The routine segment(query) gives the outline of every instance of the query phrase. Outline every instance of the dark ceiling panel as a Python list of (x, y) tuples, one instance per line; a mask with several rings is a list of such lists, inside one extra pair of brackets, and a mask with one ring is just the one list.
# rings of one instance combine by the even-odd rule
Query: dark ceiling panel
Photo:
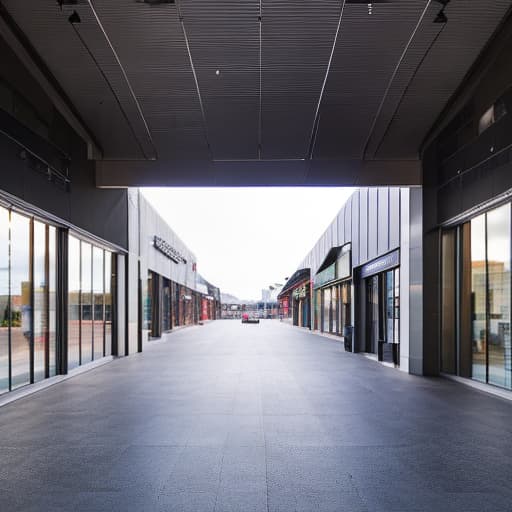
[[(150, 144), (132, 98), (111, 51), (87, 4), (75, 6), (79, 10), (82, 22), (75, 27), (85, 43), (81, 42), (68, 18), (74, 10), (66, 6), (61, 10), (56, 2), (19, 2), (12, 0), (5, 0), (3, 4), (16, 23), (27, 36), (52, 73), (80, 112), (85, 122), (95, 134), (103, 149), (105, 158), (144, 158), (144, 152), (151, 153)], [(98, 64), (94, 62), (87, 50), (86, 45), (93, 52)], [(113, 93), (98, 66), (108, 78)], [(131, 123), (127, 123), (126, 116), (131, 119)]]
[(210, 158), (205, 136), (201, 110), (177, 6), (172, 4), (152, 5), (123, 0), (96, 0), (95, 4), (99, 15), (105, 28), (117, 50), (121, 61), (136, 92), (156, 145), (159, 158), (166, 159), (177, 159), (186, 158), (192, 154), (197, 158)]
[(344, 12), (320, 113), (319, 126), (313, 153), (314, 158), (333, 158), (340, 157), (361, 158), (367, 137), (385, 91), (405, 46), (410, 38), (426, 4), (425, 0), (397, 0), (393, 2), (374, 4), (370, 15), (367, 4), (346, 5)]
[(425, 136), (489, 39), (500, 22), (512, 6), (510, 0), (458, 0), (450, 2), (445, 10), (448, 20), (442, 32), (415, 75), (394, 117), (377, 154), (377, 158), (392, 158), (396, 156), (404, 157), (416, 155)]
[(314, 122), (315, 114), (333, 43), (342, 3), (338, 0), (332, 0), (320, 2), (305, 2), (301, 0), (263, 0), (262, 36), (262, 158), (285, 158), (293, 159), (306, 157)]
[[(254, 183), (355, 183), (373, 180), (382, 185), (393, 168), (381, 160), (392, 159), (398, 171), (388, 179), (394, 183), (417, 183), (416, 167), (407, 160), (416, 160), (423, 139), (508, 10), (511, 0), (453, 0), (446, 5), (447, 24), (432, 23), (443, 4), (437, 0), (391, 0), (371, 3), (361, 1), (325, 0), (313, 2), (298, 0), (176, 0), (175, 4), (150, 5), (132, 0), (93, 0), (99, 21), (95, 19), (88, 0), (62, 9), (52, 0), (1, 1), (41, 56), (111, 161), (149, 158), (154, 143), (159, 160), (147, 169), (158, 169), (152, 180), (162, 179), (162, 183), (242, 183), (250, 171), (263, 173)], [(67, 19), (75, 8), (82, 19), (75, 31)], [(360, 166), (363, 157), (377, 162)], [(407, 178), (410, 165), (414, 176)]]
[(205, 0), (181, 0), (180, 6), (185, 28), (188, 38), (192, 60), (197, 74), (198, 84), (204, 107), (207, 134), (211, 145), (211, 151), (213, 159), (253, 159), (258, 157), (259, 81), (259, 3), (253, 0), (227, 0), (216, 2)]

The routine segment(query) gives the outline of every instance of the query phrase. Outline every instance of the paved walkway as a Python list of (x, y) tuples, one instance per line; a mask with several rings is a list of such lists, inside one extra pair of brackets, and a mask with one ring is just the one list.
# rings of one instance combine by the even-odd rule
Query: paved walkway
[(1, 512), (208, 511), (307, 511), (407, 511), (512, 511), (512, 404), (446, 380), (417, 378), (342, 351), (342, 344), (270, 320), (257, 325), (243, 325), (236, 321), (222, 321), (173, 333), (141, 354), (116, 361), (0, 409), (0, 508)]

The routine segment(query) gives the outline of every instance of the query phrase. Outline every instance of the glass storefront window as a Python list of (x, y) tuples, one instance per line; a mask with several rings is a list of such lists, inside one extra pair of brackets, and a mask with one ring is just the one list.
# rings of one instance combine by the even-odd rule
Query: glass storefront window
[(112, 355), (112, 283), (112, 264), (113, 254), (108, 251), (105, 251), (105, 300), (104, 298), (105, 306), (105, 356)]
[(487, 265), (488, 287), (488, 317), (489, 321), (487, 341), (488, 355), (488, 382), (502, 387), (511, 388), (511, 349), (510, 336), (511, 276), (510, 272), (511, 222), (511, 210), (509, 204), (490, 211), (487, 215)]
[(331, 332), (334, 334), (338, 333), (338, 297), (339, 287), (335, 286), (331, 288), (331, 316), (332, 320), (331, 325)]
[(486, 311), (487, 296), (486, 287), (487, 276), (486, 261), (486, 229), (485, 214), (475, 218), (471, 222), (471, 268), (472, 298), (471, 302), (472, 312), (472, 352), (473, 356), (472, 363), (472, 375), (474, 379), (481, 381), (486, 382), (486, 360), (487, 344)]
[(330, 317), (331, 295), (331, 288), (323, 289), (323, 327), (322, 332), (330, 332)]
[(34, 275), (34, 363), (34, 381), (36, 382), (46, 377), (46, 360), (48, 344), (48, 288), (46, 268), (46, 257), (47, 253), (46, 244), (46, 225), (38, 221), (34, 221)]
[(9, 210), (0, 207), (0, 394), (9, 390), (9, 293)]
[(93, 360), (112, 354), (112, 265), (113, 253), (76, 238), (70, 235), (68, 245), (68, 266), (69, 270), (68, 281), (68, 369), (74, 368), (81, 364), (85, 364)]
[(93, 327), (94, 359), (98, 359), (104, 356), (104, 281), (105, 277), (104, 266), (104, 251), (97, 247), (93, 247)]
[(80, 363), (80, 259), (80, 241), (69, 235), (68, 250), (68, 344), (68, 370), (78, 367)]
[(92, 297), (92, 245), (86, 242), (81, 242), (81, 291), (80, 295), (81, 299), (81, 315), (80, 319), (81, 333), (81, 365), (91, 361), (93, 357), (93, 313), (92, 308), (93, 304)]
[(31, 283), (31, 254), (30, 249), (31, 220), (27, 217), (11, 211), (10, 234), (10, 319), (11, 351), (11, 390), (30, 383), (30, 363), (32, 328)]
[(57, 355), (56, 347), (57, 339), (57, 261), (56, 255), (57, 247), (57, 231), (55, 227), (49, 225), (48, 230), (48, 377), (56, 376), (57, 370), (57, 363), (56, 359)]

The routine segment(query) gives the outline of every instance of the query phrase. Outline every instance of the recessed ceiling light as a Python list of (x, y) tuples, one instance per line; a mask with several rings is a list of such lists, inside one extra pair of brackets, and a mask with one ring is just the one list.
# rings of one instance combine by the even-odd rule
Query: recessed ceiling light
[(218, 77), (220, 75), (220, 71), (218, 68), (215, 72), (215, 73)]

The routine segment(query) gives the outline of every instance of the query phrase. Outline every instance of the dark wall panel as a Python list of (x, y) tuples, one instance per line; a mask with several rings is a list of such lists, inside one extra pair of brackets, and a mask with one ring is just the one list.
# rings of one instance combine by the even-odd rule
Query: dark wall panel
[[(0, 80), (8, 84), (10, 93), (16, 95), (17, 101), (31, 104), (29, 117), (15, 110), (9, 111), (9, 104), (1, 104), (0, 128), (10, 136), (0, 133), (0, 189), (30, 204), (109, 242), (127, 248), (127, 192), (122, 189), (100, 190), (95, 187), (95, 163), (87, 160), (86, 145), (74, 132), (54, 107), (51, 101), (31, 76), (19, 62), (12, 52), (6, 52), (7, 61), (0, 64)], [(63, 172), (67, 165), (71, 182), (69, 190), (61, 183), (49, 181), (43, 161), (50, 158), (51, 165)], [(28, 152), (22, 153), (23, 145), (40, 158), (34, 158)], [(65, 155), (71, 160), (66, 164)]]

